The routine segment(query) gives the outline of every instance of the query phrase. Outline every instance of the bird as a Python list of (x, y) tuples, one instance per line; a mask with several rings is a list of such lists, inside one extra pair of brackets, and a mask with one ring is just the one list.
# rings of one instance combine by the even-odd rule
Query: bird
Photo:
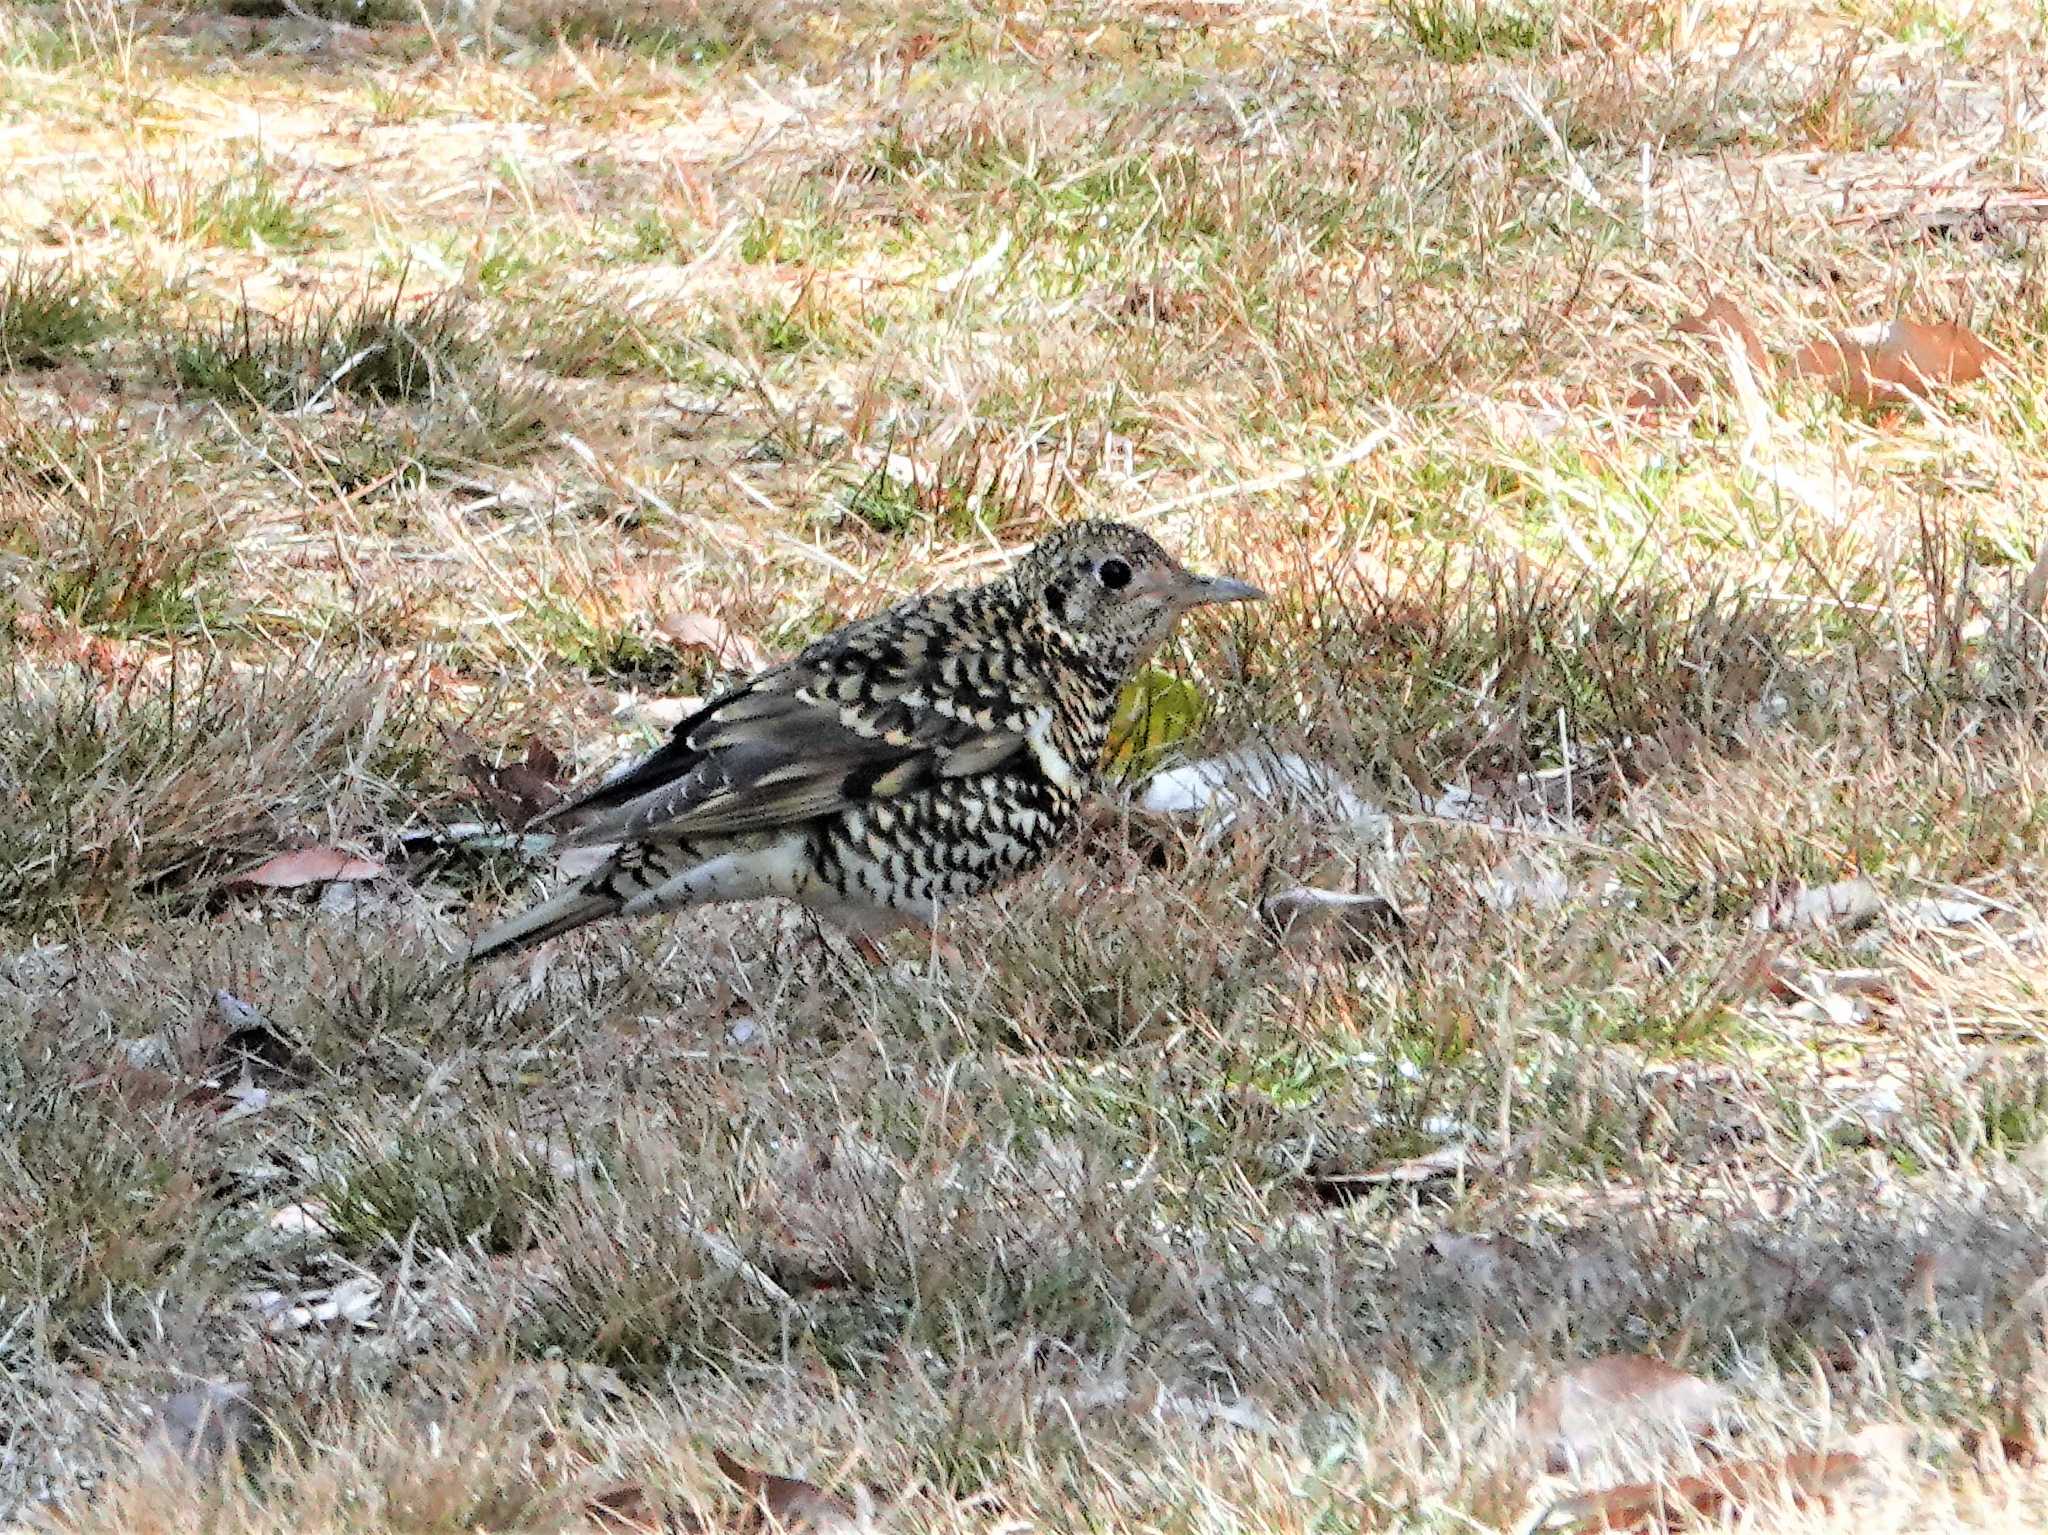
[(871, 960), (883, 958), (880, 939), (907, 928), (934, 928), (942, 907), (976, 898), (1044, 863), (1076, 823), (1097, 770), (1123, 687), (1191, 608), (1263, 598), (1264, 593), (1239, 579), (1191, 573), (1147, 533), (1121, 522), (1085, 519), (1056, 528), (988, 583), (914, 598), (824, 635), (793, 658), (729, 687), (679, 722), (665, 743), (530, 823), (561, 825), (557, 845), (612, 849), (593, 873), (478, 936), (463, 956), (466, 966), (608, 919), (777, 895), (797, 901), (841, 931)]

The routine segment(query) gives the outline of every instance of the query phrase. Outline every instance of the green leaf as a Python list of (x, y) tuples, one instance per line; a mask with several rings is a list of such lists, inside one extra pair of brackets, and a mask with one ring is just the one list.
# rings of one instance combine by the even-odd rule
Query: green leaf
[(1206, 703), (1194, 685), (1161, 669), (1147, 667), (1125, 687), (1112, 722), (1104, 759), (1104, 773), (1111, 778), (1140, 778), (1154, 770), (1173, 747), (1193, 733), (1206, 715)]

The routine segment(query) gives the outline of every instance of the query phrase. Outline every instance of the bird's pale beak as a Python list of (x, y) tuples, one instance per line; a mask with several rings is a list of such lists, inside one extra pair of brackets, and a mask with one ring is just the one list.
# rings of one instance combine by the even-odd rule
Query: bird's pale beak
[(1183, 580), (1178, 598), (1180, 605), (1187, 607), (1223, 603), (1262, 600), (1268, 595), (1260, 589), (1240, 580), (1224, 577), (1202, 577), (1190, 573)]

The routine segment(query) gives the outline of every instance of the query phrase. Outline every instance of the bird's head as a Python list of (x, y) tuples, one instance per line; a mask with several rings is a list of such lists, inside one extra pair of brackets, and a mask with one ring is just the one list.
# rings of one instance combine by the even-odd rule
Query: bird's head
[(1181, 614), (1198, 605), (1261, 599), (1262, 591), (1234, 578), (1197, 576), (1176, 562), (1157, 541), (1136, 528), (1110, 521), (1080, 521), (1057, 530), (1028, 552), (1011, 571), (1010, 579), (1028, 601), (1042, 605), (1048, 625), (1086, 649), (1114, 651), (1127, 665), (1135, 663), (1164, 640)]

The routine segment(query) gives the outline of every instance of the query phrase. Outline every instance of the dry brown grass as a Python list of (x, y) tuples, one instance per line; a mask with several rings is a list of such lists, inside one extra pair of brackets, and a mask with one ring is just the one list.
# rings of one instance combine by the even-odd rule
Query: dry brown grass
[[(82, 1530), (579, 1530), (607, 1487), (737, 1520), (714, 1449), (851, 1490), (894, 1528), (1510, 1529), (1558, 1492), (1517, 1439), (1515, 1407), (1559, 1360), (1651, 1351), (1732, 1387), (1748, 1456), (1827, 1447), (1874, 1421), (1915, 1427), (1909, 1461), (1770, 1528), (2038, 1528), (2044, 1200), (2044, 620), (2039, 17), (1963, 4), (1134, 4), (1094, 7), (231, 3), (128, 7), (74, 0), (0, 14), (0, 231), (21, 250), (0, 299), (0, 1516)], [(593, 770), (650, 740), (662, 701), (717, 680), (663, 620), (708, 614), (779, 653), (900, 593), (975, 576), (1057, 516), (1122, 514), (1278, 593), (1169, 658), (1209, 704), (1185, 753), (1263, 742), (1327, 763), (1388, 815), (1338, 829), (1311, 795), (1204, 832), (1110, 806), (1085, 846), (954, 927), (967, 960), (852, 970), (783, 913), (725, 912), (581, 936), (539, 965), (452, 978), (452, 942), (530, 889), (546, 858), (488, 829), (455, 764), (541, 735)], [(2004, 360), (1936, 400), (1865, 412), (1768, 366), (1833, 329), (1906, 315), (1969, 324)], [(1258, 905), (1300, 882), (1392, 895), (1409, 926), (1365, 953), (1275, 944)], [(152, 1405), (202, 1379), (247, 1390), (238, 1466), (149, 1453)], [(381, 879), (253, 897), (227, 877), (276, 849), (319, 844), (384, 861)], [(1869, 921), (1801, 928), (1799, 891), (1853, 879)], [(1358, 1176), (1457, 1141), (1467, 1173), (1417, 1185)], [(1754, 325), (1754, 356), (1680, 321), (1719, 294)], [(1578, 1485), (1699, 1469), (1615, 1452)]]

